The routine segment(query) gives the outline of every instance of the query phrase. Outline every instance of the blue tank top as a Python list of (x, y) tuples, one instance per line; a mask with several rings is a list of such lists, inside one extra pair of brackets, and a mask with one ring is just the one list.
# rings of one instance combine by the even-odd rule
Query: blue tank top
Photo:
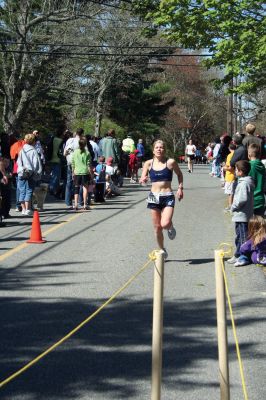
[(152, 183), (164, 181), (172, 181), (173, 173), (173, 171), (168, 168), (167, 165), (167, 159), (166, 161), (166, 166), (164, 169), (160, 170), (154, 170), (153, 167), (153, 160), (151, 167), (149, 171), (150, 179)]

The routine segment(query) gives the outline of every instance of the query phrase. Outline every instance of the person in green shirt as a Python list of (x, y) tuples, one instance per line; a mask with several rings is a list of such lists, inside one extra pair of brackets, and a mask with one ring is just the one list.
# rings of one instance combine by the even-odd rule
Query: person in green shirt
[(72, 161), (72, 167), (74, 186), (74, 208), (77, 212), (78, 208), (78, 204), (79, 190), (81, 185), (83, 188), (83, 198), (84, 210), (88, 209), (87, 205), (88, 187), (91, 180), (92, 173), (91, 168), (91, 155), (87, 149), (86, 142), (86, 138), (82, 137), (79, 140), (79, 148), (73, 152)]
[(249, 145), (248, 150), (248, 155), (249, 161), (251, 168), (249, 175), (253, 178), (255, 186), (254, 193), (254, 214), (257, 215), (264, 216), (265, 208), (265, 197), (264, 193), (265, 187), (265, 168), (263, 164), (259, 158), (261, 150), (259, 146), (253, 143), (254, 144)]

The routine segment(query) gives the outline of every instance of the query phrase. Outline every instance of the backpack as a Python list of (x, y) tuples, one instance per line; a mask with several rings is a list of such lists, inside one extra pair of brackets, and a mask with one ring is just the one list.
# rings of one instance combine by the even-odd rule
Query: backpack
[(106, 180), (106, 165), (104, 164), (102, 164), (102, 167), (100, 173), (99, 171), (98, 182), (105, 182)]

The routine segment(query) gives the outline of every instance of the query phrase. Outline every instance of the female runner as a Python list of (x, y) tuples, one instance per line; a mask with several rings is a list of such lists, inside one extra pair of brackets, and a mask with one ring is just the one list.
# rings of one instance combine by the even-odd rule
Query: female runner
[(156, 140), (153, 145), (153, 159), (147, 160), (144, 164), (140, 183), (146, 183), (148, 179), (148, 173), (152, 183), (151, 190), (147, 199), (147, 208), (151, 209), (152, 220), (157, 241), (159, 247), (164, 253), (164, 258), (166, 259), (168, 255), (164, 245), (163, 229), (167, 229), (169, 239), (173, 240), (176, 235), (176, 231), (173, 226), (172, 219), (174, 211), (175, 200), (175, 196), (171, 187), (171, 183), (174, 171), (178, 178), (179, 185), (176, 195), (179, 201), (183, 198), (183, 175), (177, 163), (174, 159), (167, 159), (165, 155), (165, 148), (163, 140)]

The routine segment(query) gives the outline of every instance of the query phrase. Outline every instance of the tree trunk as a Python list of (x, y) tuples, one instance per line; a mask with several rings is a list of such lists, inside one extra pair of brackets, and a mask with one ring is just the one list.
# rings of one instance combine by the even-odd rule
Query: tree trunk
[(98, 109), (96, 112), (95, 130), (94, 135), (95, 137), (99, 137), (100, 135), (101, 126), (102, 118), (102, 111), (101, 113)]
[(104, 103), (103, 96), (106, 89), (106, 85), (103, 85), (100, 91), (99, 92), (97, 99), (96, 110), (96, 115), (95, 128), (94, 135), (95, 137), (99, 137), (100, 135), (101, 126), (103, 114), (103, 105)]
[(15, 100), (15, 95), (16, 91), (15, 87), (12, 87), (7, 96), (4, 97), (4, 103), (2, 119), (4, 132), (10, 135), (15, 133), (20, 128), (20, 124), (22, 120), (24, 114), (28, 106), (30, 95), (30, 91), (23, 89), (20, 94), (20, 99), (17, 104)]

